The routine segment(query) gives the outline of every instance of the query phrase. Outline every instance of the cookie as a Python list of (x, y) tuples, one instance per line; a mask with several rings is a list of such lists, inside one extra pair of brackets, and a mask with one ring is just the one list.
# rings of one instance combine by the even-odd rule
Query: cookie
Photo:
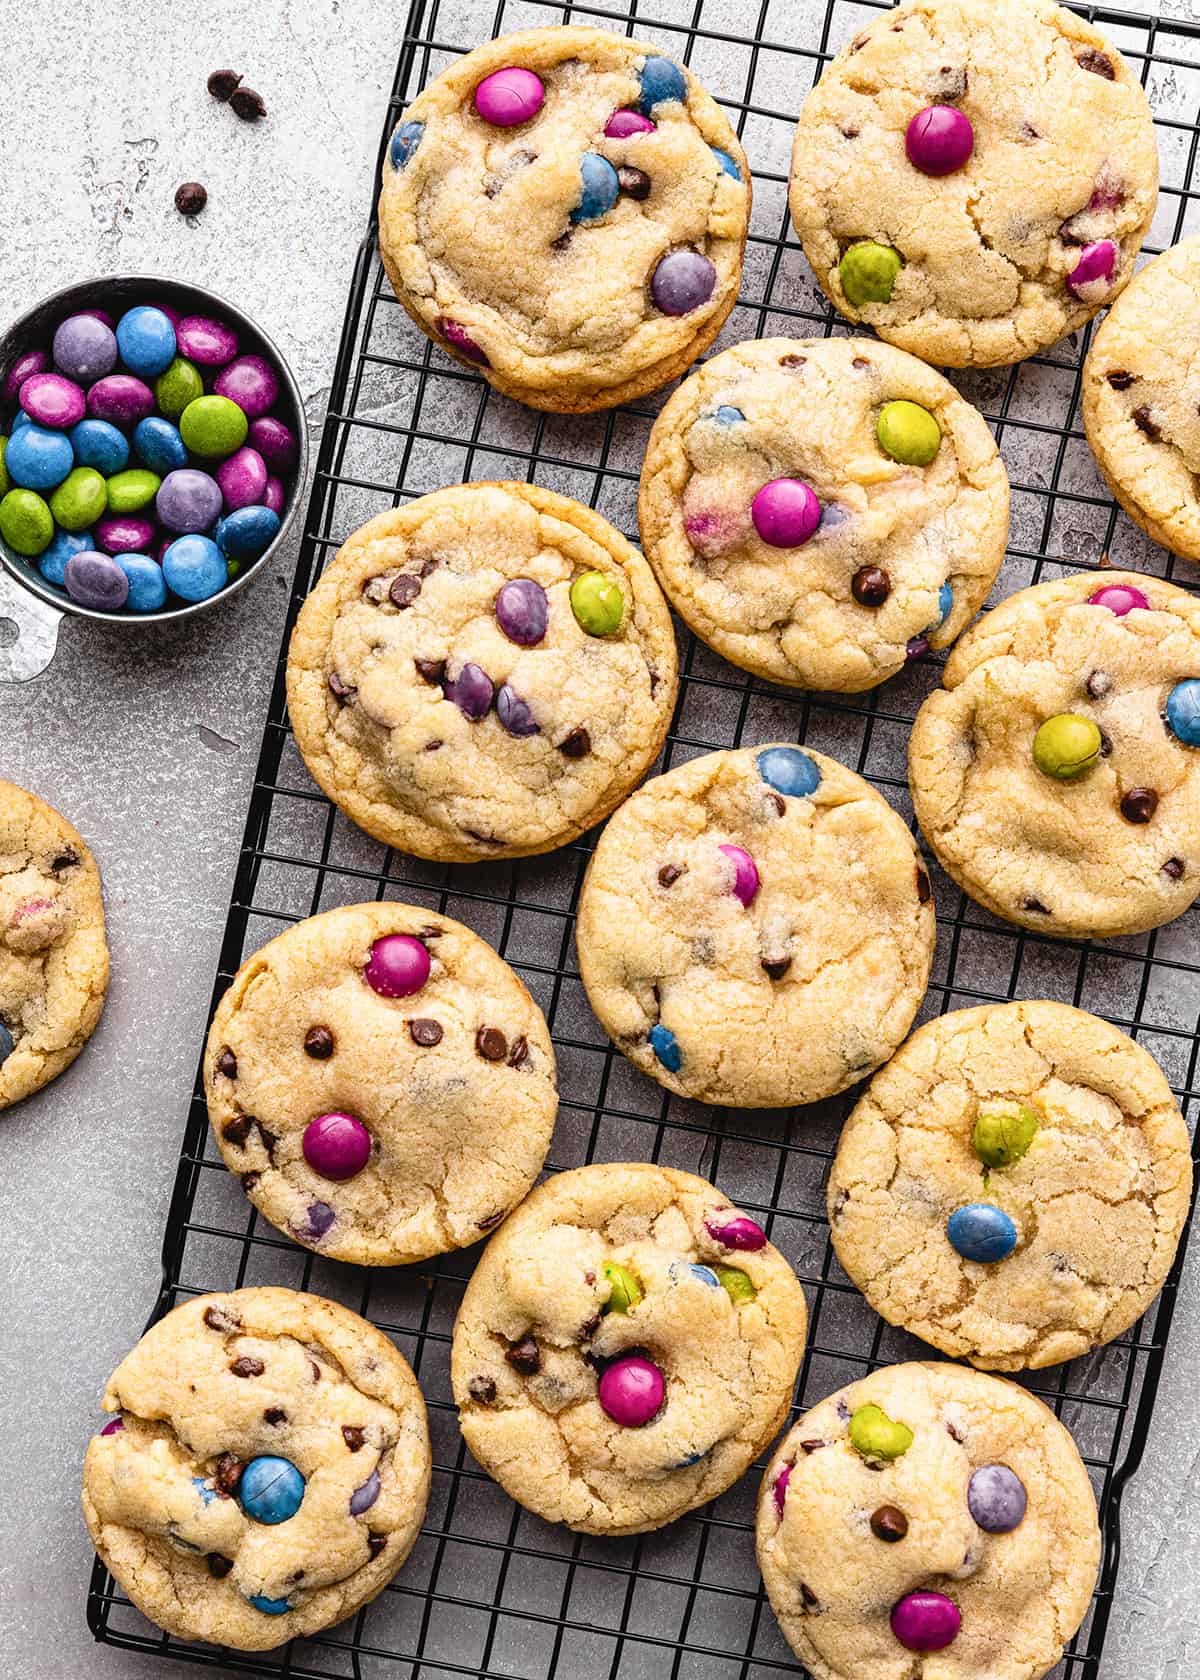
[(1200, 330), (1200, 237), (1193, 237), (1164, 253), (1141, 271), (1099, 328), (1083, 371), (1082, 410), (1088, 442), (1114, 495), (1135, 523), (1159, 544), (1192, 561), (1200, 561), (1200, 503), (1195, 474), (1200, 471), (1200, 412), (1190, 377), (1190, 362), (1179, 346), (1194, 343)]
[(766, 1590), (788, 1643), (816, 1680), (903, 1680), (914, 1673), (965, 1680), (1037, 1680), (1055, 1665), (1088, 1609), (1101, 1555), (1096, 1503), (1086, 1470), (1068, 1431), (1041, 1401), (1013, 1383), (950, 1364), (905, 1363), (878, 1370), (817, 1404), (791, 1430), (767, 1468), (758, 1502), (757, 1547)]
[(544, 1018), (513, 970), (468, 927), (418, 907), (388, 902), (335, 909), (293, 926), (246, 960), (217, 1009), (208, 1038), (204, 1072), (210, 1119), (222, 1156), (257, 1208), (278, 1228), (329, 1257), (366, 1266), (416, 1261), (476, 1242), (528, 1193), (541, 1169), (550, 1142), (557, 1106), (554, 1052)]
[(881, 796), (839, 762), (808, 749), (781, 745), (708, 753), (650, 781), (608, 823), (589, 867), (580, 899), (577, 932), (580, 971), (592, 1007), (611, 1038), (636, 1067), (676, 1094), (710, 1103), (752, 1108), (810, 1103), (833, 1094), (871, 1073), (904, 1040), (926, 990), (936, 934), (930, 885), (907, 827)]
[(723, 1493), (750, 1465), (785, 1422), (806, 1334), (804, 1293), (787, 1262), (757, 1225), (704, 1180), (676, 1170), (637, 1163), (594, 1165), (562, 1173), (537, 1189), (492, 1238), (465, 1292), (454, 1333), (450, 1373), (464, 1437), (474, 1456), (514, 1499), (544, 1519), (590, 1534), (634, 1534), (659, 1527)]
[(430, 1449), (424, 1402), (407, 1361), (384, 1335), (340, 1304), (282, 1288), (249, 1288), (191, 1299), (154, 1325), (111, 1375), (102, 1404), (114, 1417), (89, 1445), (84, 1466), (82, 1505), (91, 1538), (102, 1560), (140, 1611), (171, 1634), (248, 1650), (266, 1650), (340, 1622), (380, 1592), (407, 1557), (423, 1519), (430, 1484)]
[(669, 611), (646, 561), (606, 520), (575, 502), (530, 484), (467, 484), (441, 490), (377, 517), (350, 537), (303, 606), (291, 642), (287, 671), (288, 702), (296, 742), (315, 780), (355, 823), (379, 840), (417, 856), (446, 861), (470, 861), (545, 852), (573, 840), (609, 813), (653, 764), (666, 734), (677, 690), (677, 657)]
[(434, 341), (505, 394), (539, 409), (575, 413), (607, 408), (656, 389), (681, 373), (715, 338), (736, 300), (751, 202), (750, 174), (739, 142), (722, 112), (692, 73), (644, 42), (575, 25), (533, 29), (485, 43), (450, 66), (403, 112), (385, 157), (379, 209), (380, 253), (399, 302)]
[(1150, 1305), (1170, 1269), (1189, 1206), (1192, 1173), (1187, 1129), (1163, 1073), (1148, 1052), (1107, 1022), (1058, 1002), (1019, 1002), (954, 1012), (922, 1026), (872, 1082), (844, 1127), (827, 1189), (833, 1243), (842, 1266), (876, 1311), (950, 1356), (999, 1371), (1036, 1368), (1075, 1358), (1127, 1330)]
[(1158, 181), (1157, 149), (1149, 105), (1137, 75), (1100, 32), (1052, 0), (906, 0), (879, 16), (834, 59), (803, 107), (794, 144), (789, 192), (791, 216), (818, 281), (840, 312), (926, 360), (955, 367), (1009, 364), (1034, 355), (1082, 326), (1126, 286), (1155, 212)]
[(1150, 930), (1184, 913), (1200, 888), (1200, 600), (1156, 578), (1110, 571), (1035, 586), (1010, 596), (957, 644), (944, 670), (944, 688), (928, 696), (910, 737), (909, 774), (916, 816), (942, 866), (973, 899), (1012, 923), (1070, 938), (1105, 937)]
[(653, 427), (642, 472), (639, 511), (645, 553), (677, 611), (698, 635), (732, 662), (768, 681), (824, 690), (859, 691), (878, 685), (927, 648), (948, 646), (981, 607), (1004, 558), (1009, 518), (1008, 477), (985, 420), (942, 376), (899, 349), (863, 339), (767, 339), (739, 345), (712, 358), (673, 395)]
[(74, 827), (41, 799), (14, 784), (0, 781), (0, 1111), (41, 1088), (71, 1064), (95, 1029), (104, 1004), (110, 971), (100, 877), (90, 850)]

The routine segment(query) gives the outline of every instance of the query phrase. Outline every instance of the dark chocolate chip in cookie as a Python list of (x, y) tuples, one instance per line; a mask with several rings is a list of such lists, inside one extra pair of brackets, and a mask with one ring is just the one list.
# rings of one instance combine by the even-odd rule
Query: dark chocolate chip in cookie
[(1177, 880), (1182, 878), (1185, 872), (1185, 865), (1182, 859), (1175, 857), (1167, 860), (1162, 867), (1162, 872), (1167, 874), (1169, 878)]
[(570, 732), (560, 744), (558, 750), (569, 758), (578, 759), (587, 755), (591, 749), (591, 739), (587, 728), (579, 727)]
[(1081, 68), (1110, 81), (1115, 81), (1116, 77), (1115, 66), (1109, 57), (1097, 49), (1089, 48), (1076, 55), (1076, 60)]
[(416, 658), (413, 662), (418, 673), (425, 682), (437, 687), (443, 683), (446, 669), (446, 661)]
[(888, 1543), (895, 1543), (903, 1539), (908, 1531), (908, 1521), (903, 1511), (893, 1505), (883, 1505), (875, 1510), (870, 1519), (870, 1526), (873, 1533), (878, 1539)]
[(807, 359), (805, 356), (792, 353), (784, 355), (780, 359), (780, 366), (792, 370), (798, 369), (806, 365)]
[(420, 594), (422, 586), (420, 578), (410, 573), (401, 573), (394, 579), (389, 588), (388, 595), (393, 605), (402, 610), (410, 607)]
[(673, 864), (666, 864), (658, 870), (658, 880), (660, 885), (667, 889), (671, 888), (684, 872), (684, 869)]
[(1028, 912), (1034, 914), (1049, 915), (1050, 911), (1038, 898), (1030, 896), (1024, 900), (1024, 909)]
[(1120, 810), (1124, 819), (1132, 824), (1140, 825), (1149, 823), (1155, 815), (1159, 801), (1157, 793), (1152, 789), (1145, 787), (1138, 787), (1129, 790), (1121, 799)]
[(789, 956), (770, 958), (765, 957), (761, 959), (761, 967), (773, 981), (779, 981), (785, 976), (792, 964), (793, 959)]
[(928, 903), (932, 896), (932, 891), (930, 879), (927, 873), (921, 866), (916, 865), (916, 883), (918, 899), (921, 904)]
[(232, 1079), (237, 1078), (238, 1066), (236, 1055), (228, 1048), (224, 1048), (220, 1054), (216, 1064), (217, 1072), (226, 1077)]
[(335, 1039), (330, 1029), (322, 1025), (313, 1025), (305, 1035), (304, 1044), (305, 1052), (314, 1059), (325, 1060), (331, 1057), (335, 1048)]
[(223, 1554), (212, 1552), (207, 1555), (206, 1561), (210, 1574), (216, 1579), (223, 1579), (229, 1574), (233, 1567), (233, 1561)]
[(476, 1050), (484, 1059), (494, 1062), (503, 1061), (507, 1055), (508, 1045), (504, 1034), (497, 1028), (482, 1026), (477, 1030), (475, 1041)]
[(69, 846), (56, 855), (51, 864), (51, 871), (57, 874), (78, 864), (80, 860), (77, 850)]
[(1112, 388), (1118, 391), (1124, 391), (1130, 388), (1135, 382), (1136, 375), (1122, 369), (1111, 370), (1106, 376), (1107, 381)]
[(872, 608), (881, 607), (889, 598), (892, 586), (889, 575), (884, 569), (874, 566), (865, 566), (855, 572), (851, 581), (851, 589), (854, 599), (861, 605)]
[(485, 1376), (476, 1376), (471, 1378), (468, 1384), (468, 1391), (470, 1398), (480, 1404), (491, 1404), (496, 1398), (496, 1384), (492, 1378)]
[(369, 1558), (374, 1559), (384, 1549), (387, 1543), (388, 1535), (368, 1531), (368, 1546)]
[(239, 1116), (225, 1123), (222, 1132), (223, 1139), (235, 1147), (244, 1147), (253, 1121), (251, 1117)]
[(437, 1045), (443, 1037), (443, 1028), (439, 1022), (431, 1018), (415, 1018), (408, 1023), (408, 1030), (413, 1042), (422, 1047), (432, 1047)]
[(519, 1068), (527, 1061), (529, 1054), (529, 1045), (526, 1037), (522, 1034), (514, 1041), (507, 1058), (507, 1065), (511, 1068)]
[(526, 1336), (506, 1350), (506, 1360), (520, 1375), (531, 1376), (536, 1374), (541, 1368), (541, 1354), (535, 1339), (531, 1336)]
[(204, 1313), (204, 1322), (208, 1327), (221, 1334), (228, 1334), (241, 1327), (241, 1321), (222, 1308), (215, 1306), (209, 1306)]
[(271, 1426), (279, 1426), (287, 1421), (287, 1414), (285, 1410), (277, 1407), (265, 1409), (263, 1416), (266, 1423)]
[(621, 193), (635, 200), (645, 200), (649, 196), (651, 189), (651, 179), (643, 170), (632, 167), (622, 167), (617, 170), (619, 189)]
[(232, 1374), (240, 1378), (251, 1378), (261, 1376), (265, 1370), (264, 1362), (251, 1356), (241, 1356), (228, 1367)]
[(343, 1425), (341, 1431), (346, 1445), (350, 1452), (354, 1453), (359, 1451), (365, 1443), (365, 1429), (360, 1426), (349, 1426)]
[(1132, 418), (1139, 429), (1152, 441), (1161, 441), (1162, 432), (1160, 425), (1154, 419), (1148, 406), (1142, 406), (1133, 411)]

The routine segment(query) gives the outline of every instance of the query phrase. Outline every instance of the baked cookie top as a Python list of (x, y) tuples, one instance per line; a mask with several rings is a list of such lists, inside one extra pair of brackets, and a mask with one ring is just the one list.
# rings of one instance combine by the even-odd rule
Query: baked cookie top
[(423, 1518), (429, 1488), (430, 1452), (424, 1403), (407, 1361), (384, 1335), (339, 1304), (283, 1288), (250, 1288), (188, 1300), (154, 1325), (112, 1374), (101, 1404), (116, 1417), (90, 1442), (84, 1466), (83, 1509), (94, 1545), (120, 1584), (144, 1615), (174, 1634), (249, 1650), (269, 1649), (339, 1621), (380, 1592), (408, 1555)]
[(0, 781), (0, 1111), (34, 1092), (69, 1066), (94, 1030), (105, 1002), (109, 969), (100, 878), (93, 856), (74, 826), (35, 795), (11, 783)]
[(837, 761), (808, 749), (779, 745), (704, 754), (652, 780), (621, 808), (602, 835), (582, 888), (577, 929), (580, 972), (594, 1011), (620, 1050), (668, 1090), (700, 1101), (743, 1107), (775, 1107), (820, 1100), (861, 1079), (890, 1056), (906, 1035), (926, 990), (936, 933), (930, 886), (907, 826), (880, 795)]
[(639, 510), (645, 553), (677, 609), (695, 632), (727, 658), (767, 680), (816, 689), (859, 691), (877, 685), (926, 648), (948, 646), (981, 607), (1005, 556), (1010, 494), (1006, 471), (983, 417), (940, 375), (903, 351), (865, 339), (766, 340), (743, 343), (712, 358), (673, 394), (654, 426), (643, 466)]
[(1041, 1401), (1013, 1383), (945, 1363), (907, 1363), (881, 1369), (815, 1405), (791, 1430), (767, 1468), (758, 1502), (757, 1553), (770, 1600), (789, 1644), (818, 1680), (905, 1680), (916, 1672), (967, 1680), (1035, 1680), (1054, 1667), (1087, 1610), (1101, 1554), (1096, 1504), (1086, 1469), (1068, 1432)]
[(545, 1519), (595, 1534), (629, 1534), (656, 1528), (719, 1495), (742, 1474), (785, 1422), (806, 1332), (805, 1296), (789, 1265), (757, 1225), (704, 1180), (676, 1170), (638, 1163), (595, 1165), (562, 1173), (533, 1192), (490, 1241), (464, 1295), (454, 1333), (451, 1373), (464, 1436), (473, 1454), (515, 1499)]
[(1200, 237), (1193, 237), (1164, 253), (1143, 269), (1100, 325), (1083, 372), (1083, 417), (1089, 443), (1112, 491), (1131, 518), (1157, 542), (1192, 561), (1200, 561), (1200, 503), (1196, 475), (1200, 470), (1200, 401), (1191, 349), (1200, 339)]
[(1106, 1021), (1062, 1004), (1043, 1001), (990, 1006), (950, 1013), (921, 1027), (874, 1079), (844, 1127), (827, 1189), (833, 1243), (842, 1265), (878, 1313), (950, 1355), (990, 1369), (1034, 1368), (1072, 1359), (1123, 1332), (1145, 1311), (1167, 1277), (1188, 1210), (1192, 1175), (1188, 1131), (1162, 1072), (1148, 1052)]
[(924, 701), (910, 737), (909, 775), (920, 827), (945, 869), (971, 897), (1011, 923), (1068, 937), (1105, 937), (1148, 930), (1184, 913), (1200, 887), (1200, 600), (1157, 578), (1106, 570), (1020, 590), (987, 615), (954, 649), (944, 671), (944, 687)]
[(818, 280), (842, 314), (869, 323), (886, 339), (930, 361), (953, 366), (988, 366), (1021, 361), (1081, 326), (1125, 286), (1157, 205), (1158, 157), (1149, 104), (1136, 74), (1098, 30), (1051, 0), (905, 0), (897, 10), (882, 13), (838, 55), (804, 104), (795, 140), (789, 194), (792, 218)]
[(606, 520), (575, 502), (529, 484), (467, 484), (435, 492), (369, 521), (346, 542), (305, 603), (293, 634), (287, 670), (289, 709), (298, 747), (319, 786), (362, 828), (386, 843), (423, 857), (460, 862), (544, 852), (566, 843), (606, 816), (654, 762), (669, 724), (678, 680), (675, 641), (667, 605), (643, 557)]
[(543, 1165), (558, 1108), (554, 1053), (544, 1017), (513, 970), (469, 928), (425, 909), (389, 902), (336, 909), (301, 922), (248, 957), (221, 1001), (209, 1034), (204, 1070), (210, 1118), (223, 1158), (260, 1211), (283, 1231), (327, 1256), (359, 1264), (390, 1265), (418, 1260), (478, 1241), (528, 1192)]
[(404, 111), (386, 156), (379, 209), (381, 255), (400, 301), (418, 324), (457, 358), (475, 365), (497, 389), (539, 408), (568, 412), (607, 407), (658, 387), (682, 371), (715, 337), (736, 299), (750, 208), (750, 176), (740, 144), (721, 111), (692, 73), (644, 42), (573, 24), (506, 35), (477, 48), (445, 71)]

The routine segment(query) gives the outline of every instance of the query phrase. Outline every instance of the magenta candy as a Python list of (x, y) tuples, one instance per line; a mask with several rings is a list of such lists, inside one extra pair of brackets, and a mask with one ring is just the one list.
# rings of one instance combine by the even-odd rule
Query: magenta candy
[(155, 538), (155, 527), (150, 521), (134, 515), (116, 515), (98, 520), (94, 530), (97, 548), (111, 555), (122, 553), (149, 553)]
[(761, 1226), (744, 1214), (736, 1214), (726, 1219), (721, 1211), (705, 1220), (705, 1227), (711, 1237), (725, 1248), (750, 1252), (761, 1250), (767, 1243), (767, 1238)]
[(283, 514), (286, 500), (285, 490), (281, 480), (277, 476), (268, 478), (261, 500), (263, 505), (267, 506), (270, 510), (280, 516)]
[(1110, 285), (1115, 273), (1118, 259), (1118, 248), (1112, 240), (1104, 239), (1084, 246), (1080, 254), (1078, 263), (1066, 280), (1067, 289), (1078, 296), (1084, 289)]
[(175, 323), (178, 354), (204, 367), (223, 367), (237, 357), (239, 346), (237, 336), (227, 324), (205, 316), (189, 315)]
[(316, 1117), (305, 1129), (302, 1142), (303, 1153), (310, 1167), (322, 1177), (335, 1181), (344, 1181), (356, 1176), (365, 1166), (370, 1157), (372, 1146), (369, 1131), (356, 1117), (343, 1112), (331, 1112)]
[(169, 319), (173, 327), (177, 328), (182, 318), (182, 312), (170, 304), (159, 301), (151, 306), (156, 308)]
[(936, 177), (946, 176), (960, 169), (969, 161), (974, 149), (974, 129), (963, 112), (950, 105), (932, 105), (919, 112), (909, 123), (906, 133), (906, 151), (909, 161), (925, 174)]
[(789, 548), (801, 546), (810, 539), (820, 524), (822, 506), (813, 490), (801, 480), (782, 478), (767, 482), (756, 494), (751, 505), (751, 515), (756, 531), (763, 541), (774, 547)]
[(20, 405), (35, 423), (45, 427), (61, 430), (71, 427), (83, 419), (86, 409), (85, 394), (78, 384), (60, 374), (48, 372), (33, 373), (22, 383), (19, 395)]
[(776, 1479), (772, 1489), (773, 1496), (778, 1516), (782, 1519), (787, 1491), (793, 1469), (793, 1465), (785, 1465)]
[(909, 1593), (898, 1601), (891, 1611), (891, 1628), (897, 1640), (909, 1650), (928, 1652), (941, 1650), (953, 1642), (961, 1627), (961, 1614), (952, 1600), (940, 1593), (926, 1590)]
[(612, 138), (626, 138), (636, 133), (655, 131), (657, 124), (636, 110), (624, 108), (614, 112), (605, 125), (604, 134)]
[(468, 359), (483, 366), (490, 366), (490, 361), (486, 353), (473, 339), (461, 324), (448, 317), (438, 317), (435, 323), (436, 328), (451, 346)]
[(92, 316), (110, 328), (115, 328), (115, 317), (108, 311), (101, 308), (88, 308), (77, 312), (82, 314)]
[(118, 1416), (109, 1421), (102, 1429), (99, 1433), (101, 1437), (107, 1437), (123, 1430), (124, 1426), (122, 1417)]
[(1133, 610), (1149, 610), (1150, 603), (1146, 595), (1139, 589), (1130, 585), (1113, 584), (1103, 587), (1087, 599), (1090, 604), (1106, 608), (1119, 617), (1123, 617)]
[(759, 891), (760, 883), (759, 873), (752, 857), (742, 848), (728, 844), (721, 844), (718, 849), (733, 865), (734, 875), (732, 887), (733, 894), (746, 908), (751, 904)]
[(274, 370), (263, 357), (252, 354), (240, 356), (221, 370), (214, 383), (214, 391), (236, 403), (250, 419), (264, 417), (275, 403), (279, 394), (279, 382)]
[(251, 420), (247, 441), (262, 457), (270, 473), (282, 476), (294, 467), (298, 459), (298, 445), (294, 433), (284, 422), (273, 416), (265, 416)]
[(15, 402), (24, 383), (34, 375), (42, 372), (48, 367), (48, 357), (43, 350), (30, 350), (18, 357), (9, 370), (5, 378), (3, 390), (3, 398), (6, 403)]
[(500, 69), (486, 77), (477, 85), (474, 94), (474, 105), (479, 116), (494, 126), (510, 128), (528, 121), (541, 110), (545, 97), (543, 84), (538, 76), (530, 70), (515, 66)]
[(155, 411), (155, 400), (152, 390), (140, 379), (130, 374), (111, 374), (94, 383), (87, 393), (87, 411), (92, 417), (126, 429), (132, 427)]
[(268, 482), (268, 472), (262, 456), (254, 448), (244, 446), (218, 465), (215, 471), (215, 479), (220, 488), (227, 512), (245, 506), (262, 504)]
[(428, 980), (431, 966), (428, 950), (420, 940), (412, 936), (396, 934), (384, 936), (374, 942), (364, 973), (367, 982), (377, 994), (389, 998), (406, 997), (420, 991)]
[(615, 1360), (604, 1369), (598, 1381), (598, 1397), (601, 1407), (612, 1420), (623, 1427), (638, 1428), (650, 1422), (660, 1410), (666, 1392), (662, 1371), (649, 1359), (639, 1355), (631, 1355)]

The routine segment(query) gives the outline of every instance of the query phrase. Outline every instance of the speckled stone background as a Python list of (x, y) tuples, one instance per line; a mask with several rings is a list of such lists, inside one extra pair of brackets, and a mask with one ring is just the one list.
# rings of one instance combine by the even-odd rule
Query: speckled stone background
[[(226, 609), (170, 633), (117, 634), (66, 619), (53, 666), (24, 686), (0, 686), (0, 771), (62, 807), (93, 843), (104, 873), (114, 967), (109, 1006), (94, 1043), (66, 1076), (0, 1120), (0, 1671), (3, 1680), (148, 1680), (183, 1668), (92, 1644), (83, 1616), (91, 1553), (77, 1503), (78, 1470), (105, 1376), (138, 1334), (156, 1295), (160, 1244), (295, 555), (294, 542), (272, 571)], [(0, 224), (0, 320), (6, 322), (44, 292), (97, 271), (160, 272), (206, 283), (255, 314), (288, 356), (319, 428), (353, 260), (372, 194), (372, 166), (406, 8), (397, 0), (207, 0), (0, 0), (5, 76)], [(1197, 1355), (1200, 1350), (1200, 1258), (1192, 1256), (1143, 1469), (1124, 1499), (1124, 1557), (1102, 1680), (1184, 1680), (1200, 1659), (1195, 1563), (1200, 1540)], [(205, 74), (226, 62), (241, 68), (271, 110), (266, 124), (245, 127), (204, 94)], [(804, 40), (814, 29), (812, 0), (776, 0), (771, 33)], [(174, 187), (195, 177), (209, 186), (210, 207), (193, 225), (173, 211)], [(1200, 0), (1161, 0), (1162, 16), (1200, 22)], [(13, 626), (0, 596), (0, 665), (12, 658)], [(738, 7), (715, 7), (745, 29)]]

